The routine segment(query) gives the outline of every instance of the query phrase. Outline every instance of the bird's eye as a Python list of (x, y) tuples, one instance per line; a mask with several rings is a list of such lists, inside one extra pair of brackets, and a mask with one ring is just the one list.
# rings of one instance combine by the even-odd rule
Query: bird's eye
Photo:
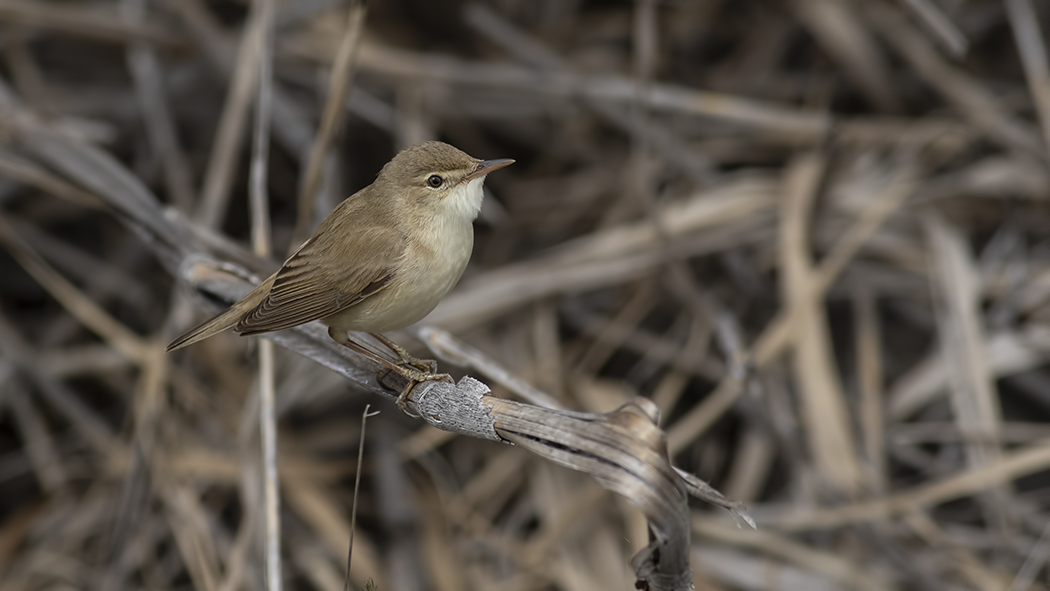
[(441, 176), (435, 174), (428, 177), (427, 182), (428, 186), (432, 188), (438, 188), (443, 184), (444, 180)]

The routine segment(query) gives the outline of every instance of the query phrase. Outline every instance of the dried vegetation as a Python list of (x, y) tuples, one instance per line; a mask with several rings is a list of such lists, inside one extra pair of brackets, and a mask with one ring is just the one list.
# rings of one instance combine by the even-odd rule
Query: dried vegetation
[[(697, 590), (1050, 590), (1050, 56), (1050, 5), (1036, 0), (713, 0), (609, 2), (496, 0), (486, 3), (391, 0), (368, 5), (336, 0), (0, 0), (0, 586), (4, 589), (263, 589), (342, 589), (363, 410), (383, 410), (368, 422), (349, 585), (362, 590), (371, 578), (381, 591), (488, 589), (584, 591), (633, 588), (630, 557), (649, 543), (647, 527), (675, 529), (559, 461), (590, 473), (587, 453), (563, 462), (572, 445), (551, 444), (543, 459), (523, 449), (449, 434), (402, 415), (380, 396), (371, 369), (299, 341), (281, 342), (342, 372), (260, 341), (225, 335), (169, 357), (162, 346), (208, 310), (200, 255), (258, 272), (294, 245), (338, 201), (367, 183), (399, 147), (438, 137), (482, 158), (514, 157), (518, 164), (490, 178), (472, 265), (458, 288), (426, 322), (456, 335), (426, 329), (392, 335), (420, 354), (440, 354), (443, 369), (483, 379), (499, 397), (602, 414), (647, 397), (609, 423), (626, 434), (639, 424), (658, 461), (664, 442), (646, 419), (657, 416), (673, 463), (747, 505), (758, 529), (698, 501), (677, 522)], [(495, 402), (501, 421), (531, 410)], [(259, 456), (276, 441), (275, 474)], [(689, 583), (652, 580), (651, 589), (686, 589)], [(601, 481), (636, 502), (638, 488)], [(282, 561), (265, 559), (279, 537)]]

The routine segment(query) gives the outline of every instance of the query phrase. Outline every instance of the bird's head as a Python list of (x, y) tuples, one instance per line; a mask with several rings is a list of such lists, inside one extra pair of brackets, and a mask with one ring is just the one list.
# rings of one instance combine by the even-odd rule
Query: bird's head
[(401, 151), (380, 171), (376, 182), (406, 199), (411, 204), (432, 212), (459, 215), (472, 220), (477, 217), (483, 197), (482, 185), (487, 174), (513, 163), (513, 159), (479, 160), (448, 144), (436, 141), (431, 141), (412, 146)]

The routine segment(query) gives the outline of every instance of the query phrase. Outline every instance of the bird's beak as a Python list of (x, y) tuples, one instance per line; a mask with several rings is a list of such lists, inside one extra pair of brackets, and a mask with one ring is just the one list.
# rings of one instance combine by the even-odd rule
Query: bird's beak
[(486, 175), (494, 171), (507, 166), (515, 162), (513, 159), (496, 159), (492, 160), (487, 160), (479, 162), (475, 170), (466, 176), (464, 180), (469, 181)]

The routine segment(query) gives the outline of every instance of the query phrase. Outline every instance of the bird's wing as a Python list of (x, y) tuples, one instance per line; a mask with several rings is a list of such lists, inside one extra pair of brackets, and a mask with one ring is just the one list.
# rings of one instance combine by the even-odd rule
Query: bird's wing
[(277, 274), (269, 294), (253, 309), (246, 313), (233, 329), (243, 336), (285, 329), (329, 316), (343, 310), (384, 289), (392, 279), (395, 267), (404, 250), (404, 241), (396, 231), (388, 227), (376, 226), (354, 228), (352, 218), (343, 217), (336, 227), (322, 228), (289, 259)]

